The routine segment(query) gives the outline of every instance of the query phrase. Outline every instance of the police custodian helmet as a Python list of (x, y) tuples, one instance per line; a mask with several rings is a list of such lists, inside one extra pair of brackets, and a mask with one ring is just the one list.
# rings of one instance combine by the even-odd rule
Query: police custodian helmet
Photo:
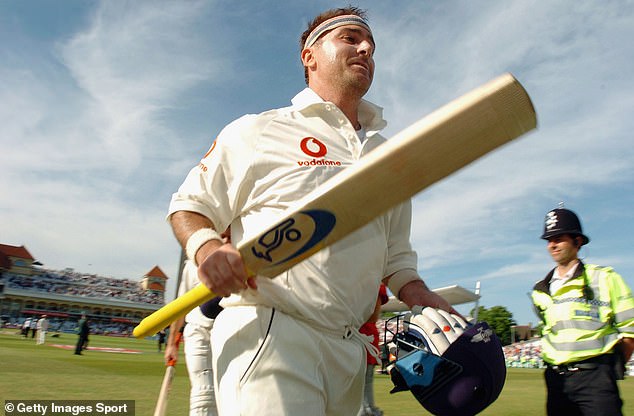
[(564, 208), (558, 208), (550, 211), (546, 214), (544, 225), (544, 231), (541, 238), (547, 240), (552, 237), (560, 235), (569, 234), (573, 236), (580, 236), (582, 239), (582, 245), (588, 244), (590, 240), (583, 232), (579, 218), (574, 212)]

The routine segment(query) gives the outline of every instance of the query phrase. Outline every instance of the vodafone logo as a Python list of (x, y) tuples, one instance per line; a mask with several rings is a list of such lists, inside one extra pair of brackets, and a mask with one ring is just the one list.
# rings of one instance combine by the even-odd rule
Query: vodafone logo
[(306, 137), (301, 140), (300, 147), (303, 152), (307, 155), (311, 157), (324, 157), (327, 153), (327, 148), (322, 142), (317, 139), (313, 137)]
[(210, 148), (207, 152), (203, 157), (203, 159), (204, 159), (209, 156), (214, 149), (216, 145), (216, 143), (215, 139)]
[(207, 152), (203, 157), (201, 161), (198, 166), (203, 172), (207, 172), (207, 166), (203, 163), (204, 159), (208, 157), (212, 152), (214, 149), (216, 145), (216, 141), (215, 139), (210, 148)]
[(313, 159), (307, 160), (298, 160), (297, 162), (299, 166), (341, 166), (341, 161), (328, 160), (324, 158), (328, 151), (326, 145), (321, 141), (314, 137), (304, 137), (300, 143), (300, 148), (304, 154), (305, 154)]

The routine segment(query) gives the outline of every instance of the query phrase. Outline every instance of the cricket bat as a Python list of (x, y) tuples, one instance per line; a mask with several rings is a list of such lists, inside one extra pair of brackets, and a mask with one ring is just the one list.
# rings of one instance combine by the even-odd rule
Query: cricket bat
[(174, 363), (168, 363), (162, 383), (159, 395), (155, 409), (154, 416), (165, 416), (166, 414), (168, 399), (168, 395), (171, 388), (172, 383), (175, 373), (175, 368)]
[[(283, 215), (277, 223), (253, 238), (245, 238), (237, 246), (249, 274), (272, 278), (325, 247), (333, 244), (395, 206), (508, 142), (535, 128), (537, 124), (536, 115), (530, 97), (518, 81), (510, 74), (504, 74), (451, 102), (411, 125), (359, 160), (356, 164), (345, 169), (301, 199)], [(135, 337), (142, 338), (157, 331), (215, 295), (202, 284), (142, 320), (133, 332)]]
[[(171, 387), (175, 372), (176, 359), (170, 359), (166, 365), (166, 369), (164, 377), (162, 383), (159, 395), (153, 416), (165, 416), (167, 409), (168, 397)], [(178, 334), (176, 340), (176, 349), (178, 352), (178, 347), (182, 339), (182, 334)]]

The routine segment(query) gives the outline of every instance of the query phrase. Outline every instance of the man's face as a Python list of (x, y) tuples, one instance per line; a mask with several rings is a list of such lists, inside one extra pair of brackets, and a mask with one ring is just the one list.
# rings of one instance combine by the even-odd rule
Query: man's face
[(555, 236), (548, 239), (547, 250), (555, 262), (561, 265), (564, 265), (569, 263), (577, 258), (578, 248), (575, 240), (569, 235), (558, 235), (560, 236)]
[(375, 66), (373, 56), (375, 46), (372, 36), (366, 29), (356, 25), (346, 25), (334, 29), (324, 35), (315, 45), (315, 56), (317, 60), (317, 71), (328, 78), (335, 84), (345, 87), (353, 87), (365, 94), (372, 83)]

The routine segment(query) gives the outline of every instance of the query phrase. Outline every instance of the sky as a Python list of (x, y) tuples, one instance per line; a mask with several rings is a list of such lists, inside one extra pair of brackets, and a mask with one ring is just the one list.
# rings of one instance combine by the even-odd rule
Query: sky
[[(222, 127), (242, 115), (288, 105), (292, 97), (305, 87), (297, 42), (308, 21), (323, 10), (350, 4), (330, 1), (188, 1), (0, 0), (0, 243), (25, 247), (45, 267), (137, 280), (157, 265), (169, 276), (167, 299), (173, 300), (181, 251), (165, 218), (170, 199), (191, 167), (198, 163)], [(374, 84), (365, 98), (383, 107), (388, 126), (384, 132), (387, 138), (453, 99), (508, 71), (528, 90), (538, 115), (538, 129), (507, 145), (418, 194), (413, 200), (412, 243), (419, 255), (419, 272), (432, 289), (457, 284), (472, 291), (480, 281), (480, 307), (505, 306), (518, 324), (536, 323), (527, 293), (553, 266), (541, 236), (545, 214), (560, 204), (578, 213), (591, 242), (579, 252), (585, 262), (612, 266), (634, 287), (634, 1), (607, 0), (598, 2), (518, 0), (462, 1), (400, 0), (396, 2), (355, 1), (349, 3), (366, 9), (377, 45)], [(465, 304), (457, 309), (467, 314), (474, 304)]]

